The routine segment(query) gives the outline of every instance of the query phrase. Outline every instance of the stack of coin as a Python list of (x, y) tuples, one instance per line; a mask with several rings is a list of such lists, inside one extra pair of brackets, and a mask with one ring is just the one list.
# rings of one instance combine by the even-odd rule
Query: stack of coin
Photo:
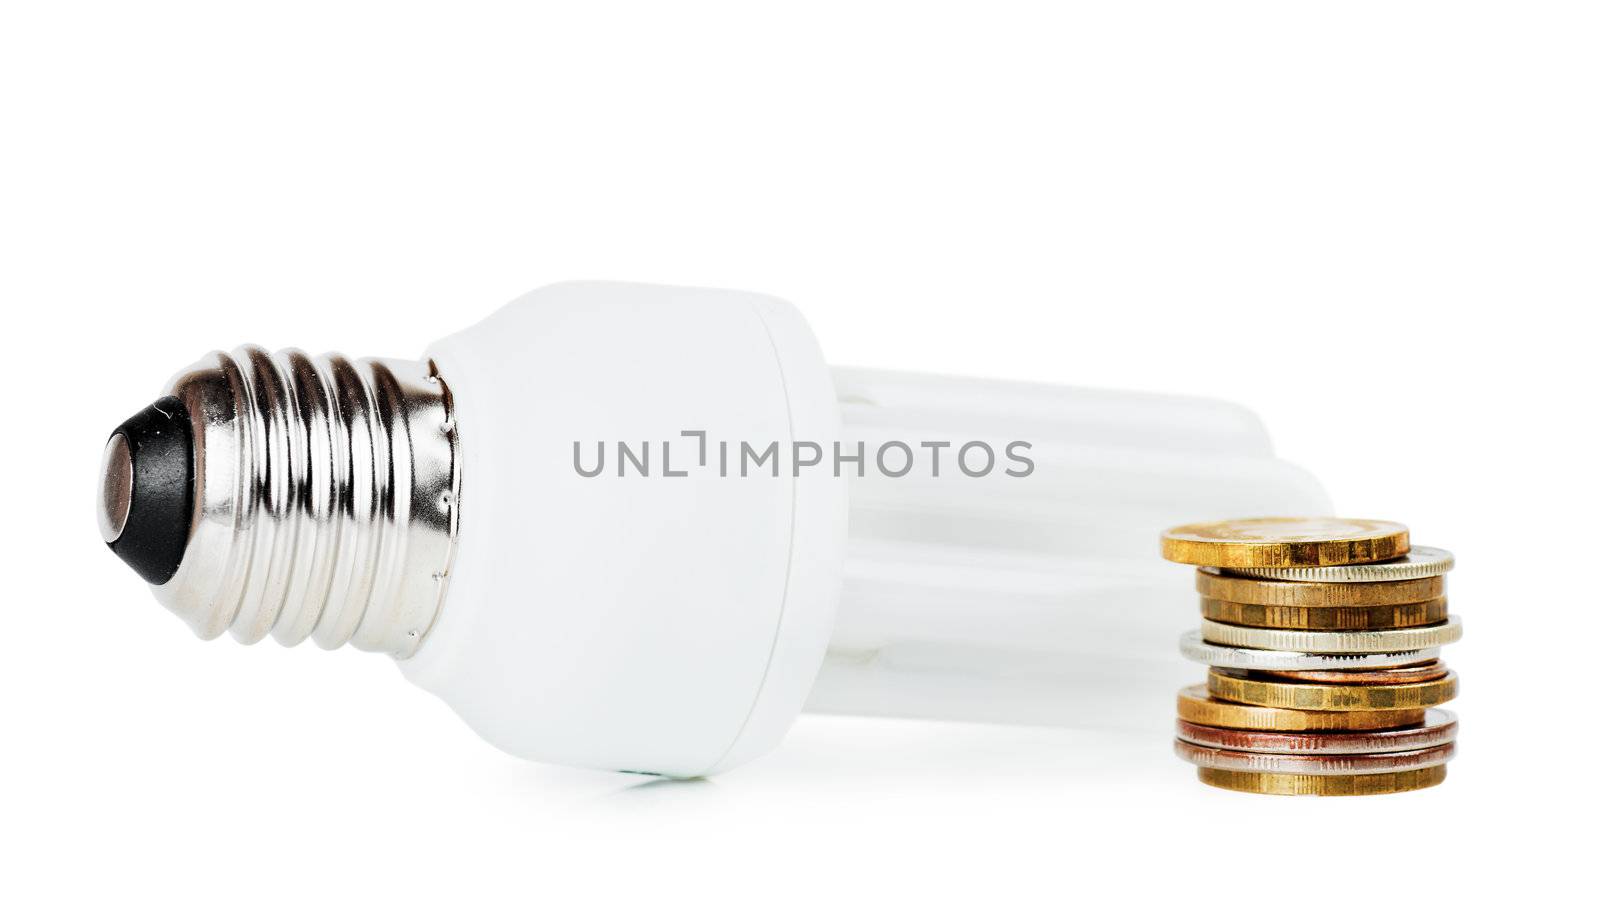
[(1439, 659), (1439, 648), (1460, 638), (1461, 622), (1448, 614), (1444, 575), (1454, 564), (1449, 551), (1410, 545), (1408, 529), (1395, 522), (1323, 518), (1260, 518), (1175, 527), (1162, 536), (1164, 558), (1197, 567), (1196, 584), (1201, 597), (1202, 627), (1181, 638), (1184, 656), (1210, 666), (1207, 682), (1179, 692), (1176, 753), (1197, 767), (1200, 781), (1224, 789), (1271, 794), (1350, 795), (1408, 791), (1440, 784), (1455, 747), (1456, 718), (1437, 706), (1455, 697), (1458, 679)]

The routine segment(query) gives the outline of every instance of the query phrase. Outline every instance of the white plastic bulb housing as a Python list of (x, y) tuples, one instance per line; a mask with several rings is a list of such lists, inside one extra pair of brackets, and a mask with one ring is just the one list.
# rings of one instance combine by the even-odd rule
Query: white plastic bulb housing
[(518, 756), (579, 766), (689, 777), (725, 771), (775, 746), (802, 710), (1071, 725), (1162, 724), (1179, 663), (1169, 644), (1185, 610), (1156, 554), (1156, 534), (1167, 524), (1261, 513), (1328, 513), (1328, 501), (1312, 477), (1276, 458), (1258, 421), (1244, 409), (1210, 400), (829, 368), (802, 315), (780, 299), (734, 291), (608, 283), (569, 283), (538, 289), (430, 348), (422, 360), (362, 360), (245, 348), (211, 355), (177, 376), (159, 402), (121, 426), (108, 441), (98, 500), (102, 536), (199, 635), (354, 646), (391, 653), (409, 679), (442, 698), (487, 741)]

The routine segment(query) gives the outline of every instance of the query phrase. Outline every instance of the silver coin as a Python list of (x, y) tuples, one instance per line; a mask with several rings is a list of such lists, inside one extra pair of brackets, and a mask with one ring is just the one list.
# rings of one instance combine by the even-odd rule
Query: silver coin
[(1206, 642), (1232, 647), (1324, 654), (1351, 653), (1373, 653), (1386, 654), (1432, 648), (1456, 642), (1463, 635), (1460, 617), (1452, 616), (1444, 623), (1417, 627), (1367, 631), (1309, 631), (1247, 627), (1202, 619), (1201, 634)]
[(1444, 764), (1454, 756), (1455, 744), (1451, 743), (1424, 749), (1385, 753), (1341, 754), (1283, 754), (1201, 747), (1176, 738), (1173, 748), (1179, 757), (1199, 767), (1234, 771), (1307, 775), (1358, 775), (1397, 772), (1427, 768)]
[(1406, 556), (1382, 562), (1335, 566), (1272, 568), (1249, 568), (1229, 569), (1226, 573), (1255, 578), (1304, 582), (1363, 583), (1416, 579), (1442, 575), (1454, 568), (1454, 555), (1446, 550), (1423, 546), (1413, 546)]
[(1438, 659), (1441, 649), (1433, 647), (1390, 653), (1314, 653), (1245, 648), (1208, 643), (1197, 628), (1180, 637), (1180, 651), (1185, 658), (1210, 666), (1251, 670), (1300, 671), (1319, 670), (1353, 670), (1395, 668)]

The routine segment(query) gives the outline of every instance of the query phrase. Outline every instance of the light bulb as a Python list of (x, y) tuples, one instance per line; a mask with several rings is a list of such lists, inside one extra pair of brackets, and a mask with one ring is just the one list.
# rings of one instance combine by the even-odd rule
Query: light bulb
[(579, 282), (539, 289), (430, 348), (423, 360), (353, 360), (247, 347), (210, 356), (176, 376), (158, 401), (115, 431), (105, 449), (98, 514), (104, 539), (199, 636), (357, 647), (391, 654), (408, 678), (445, 700), (482, 737), (514, 755), (572, 765), (690, 777), (722, 771), (772, 748), (802, 710), (1064, 725), (1165, 723), (1180, 663), (1169, 644), (1188, 610), (1155, 550), (1163, 526), (1256, 513), (1328, 513), (1328, 502), (1314, 478), (1275, 457), (1259, 421), (1243, 408), (1209, 400), (827, 367), (805, 320), (785, 301), (737, 291)]

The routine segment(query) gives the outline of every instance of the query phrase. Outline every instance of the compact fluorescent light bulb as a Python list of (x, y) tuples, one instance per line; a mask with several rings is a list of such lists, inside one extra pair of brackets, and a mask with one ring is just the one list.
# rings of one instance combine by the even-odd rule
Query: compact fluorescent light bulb
[(692, 777), (725, 770), (773, 747), (801, 710), (1076, 725), (1164, 723), (1179, 662), (1169, 645), (1187, 610), (1155, 548), (1162, 526), (1255, 513), (1327, 513), (1330, 506), (1314, 478), (1274, 457), (1260, 423), (1244, 409), (1211, 400), (828, 368), (800, 313), (779, 299), (734, 291), (580, 282), (539, 289), (431, 348), (423, 360), (358, 360), (247, 348), (211, 355), (178, 375), (157, 402), (119, 427), (106, 444), (98, 514), (103, 538), (198, 635), (386, 651), (411, 680), (446, 700), (483, 738), (514, 755), (581, 766)]

